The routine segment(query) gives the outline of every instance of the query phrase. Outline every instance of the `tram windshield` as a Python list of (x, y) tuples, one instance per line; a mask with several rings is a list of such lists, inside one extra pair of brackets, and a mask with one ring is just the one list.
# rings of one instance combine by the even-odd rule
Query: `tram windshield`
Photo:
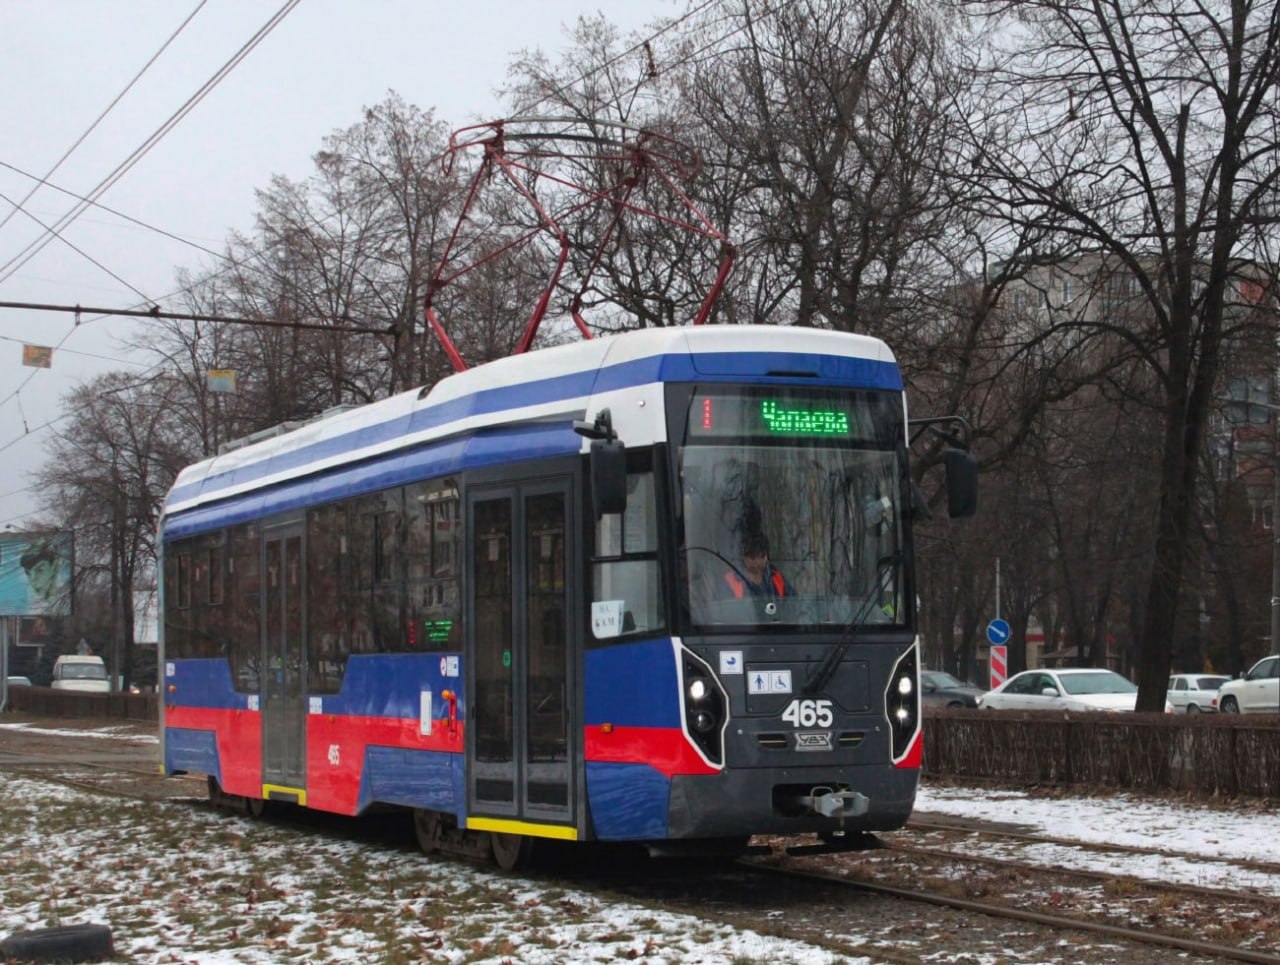
[(678, 465), (683, 524), (682, 566), (693, 624), (703, 627), (784, 624), (806, 627), (860, 624), (893, 624), (905, 621), (903, 527), (900, 499), (903, 488), (904, 419), (900, 394), (883, 391), (838, 391), (771, 387), (701, 387), (693, 393)]

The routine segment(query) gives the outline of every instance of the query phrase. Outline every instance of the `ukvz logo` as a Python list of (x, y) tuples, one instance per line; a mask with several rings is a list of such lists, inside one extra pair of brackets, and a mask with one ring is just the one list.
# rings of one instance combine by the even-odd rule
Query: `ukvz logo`
[(796, 734), (796, 750), (801, 751), (831, 750), (831, 736), (829, 732), (801, 732)]

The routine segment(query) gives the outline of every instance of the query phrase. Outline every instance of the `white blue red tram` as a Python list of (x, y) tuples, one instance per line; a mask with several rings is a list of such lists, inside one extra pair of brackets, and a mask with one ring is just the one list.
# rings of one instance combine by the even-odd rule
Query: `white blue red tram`
[[(843, 835), (902, 826), (912, 809), (921, 757), (911, 532), (914, 501), (907, 469), (908, 427), (900, 372), (888, 348), (876, 339), (806, 329), (718, 326), (640, 331), (507, 358), (449, 377), (432, 388), (339, 413), (223, 453), (181, 472), (163, 513), (163, 760), (167, 772), (206, 773), (214, 797), (255, 807), (274, 799), (349, 815), (383, 804), (412, 809), (423, 846), (494, 851), (504, 867), (519, 862), (534, 839), (639, 841), (657, 851), (741, 841), (757, 833)], [(741, 555), (749, 542), (778, 576), (758, 587)], [(972, 505), (971, 461), (951, 481), (957, 513)]]

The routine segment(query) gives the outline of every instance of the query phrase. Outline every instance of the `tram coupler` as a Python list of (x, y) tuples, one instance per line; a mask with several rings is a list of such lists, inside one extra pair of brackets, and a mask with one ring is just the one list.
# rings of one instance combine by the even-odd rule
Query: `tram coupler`
[(800, 796), (799, 802), (805, 809), (825, 817), (857, 817), (867, 813), (870, 806), (869, 798), (859, 792), (851, 790), (837, 790), (827, 787), (815, 787), (806, 795)]

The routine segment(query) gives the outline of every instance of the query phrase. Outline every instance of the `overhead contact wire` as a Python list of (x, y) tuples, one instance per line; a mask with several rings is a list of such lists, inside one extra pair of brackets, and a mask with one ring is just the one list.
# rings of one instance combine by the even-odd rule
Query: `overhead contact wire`
[[(285, 4), (206, 82), (123, 162), (119, 165), (90, 192), (85, 199), (61, 217), (53, 226), (53, 230), (62, 230), (77, 219), (87, 208), (116, 183), (140, 160), (144, 157), (192, 110), (282, 22), (302, 0), (286, 0)], [(6, 281), (49, 243), (55, 235), (47, 232), (0, 267), (0, 283)]]
[(209, 0), (201, 0), (195, 8), (90, 125), (49, 169), (28, 192), (0, 222), (0, 230), (4, 227), (18, 210), (24, 210), (24, 206), (44, 184), (80, 146), (133, 87), (188, 25), (206, 4)]

